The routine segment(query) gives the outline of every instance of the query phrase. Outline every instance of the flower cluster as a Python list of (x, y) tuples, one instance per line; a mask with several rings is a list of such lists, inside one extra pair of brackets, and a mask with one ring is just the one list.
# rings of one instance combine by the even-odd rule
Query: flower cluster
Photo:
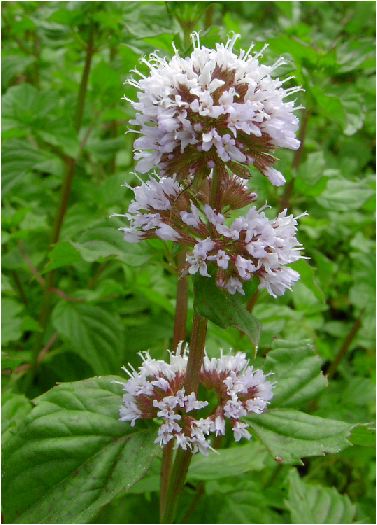
[(229, 38), (226, 44), (216, 44), (215, 50), (201, 46), (198, 34), (193, 33), (193, 51), (189, 57), (180, 57), (176, 49), (174, 56), (169, 60), (152, 53), (148, 60), (144, 58), (142, 62), (148, 66), (150, 73), (147, 77), (135, 69), (140, 78), (127, 81), (138, 89), (136, 102), (129, 100), (136, 112), (136, 117), (130, 123), (138, 129), (131, 130), (141, 135), (135, 142), (137, 164), (136, 169), (143, 174), (157, 166), (163, 174), (170, 176), (175, 175), (181, 180), (196, 176), (201, 178), (208, 176), (211, 168), (227, 166), (232, 172), (244, 177), (249, 177), (248, 165), (253, 165), (275, 185), (282, 185), (285, 181), (283, 174), (271, 167), (276, 159), (272, 154), (277, 147), (297, 149), (300, 144), (296, 137), (299, 122), (293, 111), (300, 108), (286, 98), (302, 89), (296, 86), (285, 89), (283, 84), (293, 77), (282, 80), (271, 76), (278, 67), (285, 63), (282, 57), (270, 66), (260, 64), (258, 60), (264, 49), (258, 53), (252, 54), (252, 45), (246, 53), (243, 49), (237, 55), (232, 51), (238, 35)]
[[(238, 292), (243, 294), (242, 282), (255, 277), (259, 278), (261, 288), (265, 288), (274, 297), (281, 295), (299, 279), (299, 273), (286, 266), (301, 258), (302, 247), (296, 237), (297, 218), (287, 214), (285, 210), (272, 220), (266, 217), (263, 209), (250, 208), (244, 217), (239, 217), (229, 223), (223, 214), (217, 212), (207, 204), (205, 196), (196, 204), (190, 199), (191, 194), (173, 177), (164, 177), (160, 179), (153, 178), (133, 189), (135, 197), (124, 216), (129, 220), (130, 225), (122, 228), (127, 242), (137, 242), (142, 239), (156, 237), (181, 243), (187, 247), (186, 272), (192, 274), (198, 273), (203, 276), (210, 277), (208, 264), (212, 263), (218, 286), (224, 288), (231, 294)], [(252, 200), (255, 194), (242, 193), (240, 183), (233, 178), (234, 186), (239, 185), (240, 198)]]
[(188, 357), (186, 352), (181, 353), (181, 345), (175, 354), (170, 353), (170, 362), (152, 359), (147, 352), (141, 353), (142, 363), (138, 371), (125, 369), (130, 378), (123, 386), (124, 390), (123, 404), (120, 410), (120, 420), (127, 422), (134, 426), (137, 419), (147, 419), (158, 418), (162, 420), (156, 441), (162, 447), (173, 439), (176, 447), (207, 455), (211, 445), (209, 435), (221, 436), (225, 434), (227, 419), (231, 427), (236, 441), (242, 438), (250, 439), (247, 424), (239, 419), (249, 414), (262, 414), (272, 397), (272, 385), (261, 370), (255, 370), (249, 364), (244, 353), (238, 353), (234, 355), (223, 355), (219, 358), (205, 357), (200, 373), (200, 383), (208, 390), (214, 390), (218, 401), (216, 406), (208, 416), (197, 419), (192, 415), (208, 406), (208, 401), (199, 401), (194, 393), (185, 392), (184, 383)]

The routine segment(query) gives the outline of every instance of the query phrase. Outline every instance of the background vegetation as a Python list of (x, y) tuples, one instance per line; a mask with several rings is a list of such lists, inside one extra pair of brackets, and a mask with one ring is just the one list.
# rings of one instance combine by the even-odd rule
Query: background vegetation
[[(158, 241), (146, 241), (139, 245), (126, 245), (111, 212), (125, 212), (133, 193), (120, 185), (134, 183), (131, 134), (124, 134), (132, 112), (128, 103), (120, 101), (123, 94), (133, 98), (134, 88), (121, 85), (142, 56), (156, 49), (169, 56), (173, 42), (183, 52), (189, 52), (191, 30), (201, 30), (204, 44), (211, 46), (233, 31), (241, 34), (241, 48), (254, 41), (258, 50), (267, 41), (265, 60), (269, 63), (283, 54), (289, 62), (278, 74), (292, 75), (304, 86), (301, 136), (304, 146), (298, 153), (280, 152), (278, 166), (290, 182), (278, 191), (255, 172), (251, 182), (261, 205), (267, 200), (276, 211), (286, 206), (295, 213), (307, 210), (310, 216), (302, 221), (299, 236), (309, 260), (295, 263), (302, 276), (294, 291), (276, 300), (264, 293), (250, 292), (254, 315), (263, 323), (259, 352), (264, 357), (272, 347), (289, 348), (285, 374), (293, 374), (299, 365), (295, 353), (311, 341), (329, 378), (329, 387), (301, 406), (309, 413), (353, 423), (370, 423), (374, 416), (374, 208), (374, 151), (375, 121), (374, 2), (2, 2), (3, 213), (2, 304), (3, 351), (2, 366), (4, 444), (16, 434), (31, 407), (31, 400), (57, 384), (105, 374), (119, 374), (120, 366), (128, 361), (138, 365), (137, 351), (149, 349), (154, 357), (162, 357), (171, 342), (175, 304), (176, 275), (174, 247)], [(267, 456), (263, 448), (232, 448), (216, 464), (195, 463), (182, 501), (181, 521), (229, 523), (374, 523), (374, 441), (367, 425), (351, 434), (354, 445), (335, 455), (305, 459), (297, 470)], [(158, 459), (147, 477), (89, 518), (92, 523), (158, 522)], [(235, 329), (224, 330), (210, 323), (207, 347), (210, 352), (221, 347), (250, 352), (250, 341)], [(28, 487), (23, 486), (14, 498), (26, 497)]]

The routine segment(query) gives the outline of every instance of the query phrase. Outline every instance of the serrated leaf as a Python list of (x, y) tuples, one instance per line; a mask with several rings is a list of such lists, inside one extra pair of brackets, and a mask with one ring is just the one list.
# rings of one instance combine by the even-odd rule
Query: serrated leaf
[(266, 447), (276, 461), (289, 464), (301, 464), (301, 458), (311, 456), (319, 456), (328, 453), (336, 453), (351, 444), (347, 439), (354, 425), (339, 421), (313, 416), (296, 410), (282, 409), (272, 409), (261, 415), (249, 416), (245, 418), (254, 432)]
[(363, 98), (360, 94), (356, 93), (348, 93), (342, 96), (341, 99), (344, 108), (345, 114), (345, 124), (344, 133), (347, 135), (352, 135), (362, 128), (365, 118), (365, 107), (363, 102)]
[(13, 78), (17, 76), (22, 74), (26, 68), (34, 62), (35, 57), (31, 56), (25, 56), (18, 54), (19, 55), (14, 54), (14, 55), (3, 56), (2, 62), (1, 73), (1, 79), (2, 89), (5, 90), (9, 85)]
[(16, 428), (32, 409), (32, 405), (30, 400), (22, 394), (16, 394), (11, 392), (4, 395), (2, 400), (1, 415), (1, 420), (2, 444), (4, 447), (7, 441), (15, 431)]
[(297, 524), (302, 524), (306, 523), (315, 524), (346, 524), (353, 523), (353, 519), (355, 515), (355, 507), (351, 502), (348, 496), (339, 494), (334, 487), (327, 487), (309, 484), (304, 482), (299, 476), (297, 470), (292, 470), (289, 475), (288, 498), (285, 502), (288, 509), (291, 513), (292, 523)]
[[(211, 516), (216, 516), (216, 523), (243, 523), (247, 524), (268, 523), (286, 523), (286, 519), (282, 511), (281, 496), (280, 491), (268, 486), (263, 486), (258, 478), (258, 475), (252, 474), (247, 477), (243, 476), (237, 479), (226, 480), (221, 480), (221, 482), (211, 482), (211, 491), (208, 495), (208, 499), (204, 504), (204, 510), (201, 521), (196, 518), (195, 523), (205, 523), (209, 508)], [(206, 483), (206, 492), (208, 489), (209, 483)], [(279, 509), (279, 513), (274, 509)]]
[(55, 245), (52, 249), (49, 254), (49, 261), (44, 269), (44, 273), (61, 267), (73, 265), (82, 261), (82, 259), (79, 253), (76, 249), (71, 242), (65, 241), (61, 241)]
[(78, 242), (72, 243), (73, 247), (78, 251), (83, 259), (88, 262), (102, 261), (108, 257), (113, 257), (130, 266), (142, 266), (150, 257), (143, 247), (139, 245), (126, 243), (123, 238), (122, 234), (114, 228), (110, 227), (97, 227), (83, 233), (80, 237)]
[(264, 370), (273, 372), (272, 380), (276, 383), (273, 390), (273, 397), (271, 406), (282, 407), (299, 407), (309, 400), (313, 399), (321, 390), (327, 386), (327, 381), (321, 371), (321, 359), (316, 355), (310, 342), (307, 340), (297, 342), (280, 340), (273, 341), (273, 348), (267, 355)]
[(2, 337), (2, 345), (3, 345), (9, 342), (18, 340), (21, 336), (23, 332), (22, 323), (22, 319), (21, 314), (23, 310), (23, 306), (15, 300), (8, 298), (4, 298), (2, 301), (1, 317)]
[(26, 134), (28, 129), (41, 128), (45, 127), (46, 123), (46, 118), (56, 106), (56, 100), (53, 93), (43, 93), (39, 91), (33, 86), (23, 82), (22, 84), (10, 87), (2, 99), (2, 115), (3, 119), (2, 124), (4, 130), (17, 129), (23, 134)]
[(297, 176), (303, 179), (304, 182), (310, 185), (314, 185), (323, 175), (325, 169), (326, 163), (323, 151), (316, 151), (318, 152), (309, 153), (306, 159), (299, 168)]
[[(226, 495), (226, 503), (224, 503), (223, 498), (219, 498), (218, 505), (220, 509), (217, 523), (249, 524), (253, 523), (284, 523), (283, 518), (270, 506), (260, 504), (260, 501), (255, 502), (254, 498), (254, 494), (246, 491), (242, 491)], [(212, 509), (212, 515), (216, 515), (218, 512), (218, 507)]]
[(201, 315), (223, 328), (231, 326), (239, 330), (249, 337), (254, 346), (257, 347), (260, 335), (260, 325), (258, 321), (247, 309), (245, 304), (239, 296), (233, 296), (228, 293), (221, 290), (217, 287), (213, 277), (209, 278), (196, 276), (194, 282), (195, 296), (194, 309)]
[(47, 171), (56, 173), (60, 166), (60, 161), (49, 154), (33, 146), (24, 140), (13, 139), (4, 142), (2, 149), (2, 188), (3, 196), (12, 190), (15, 186), (19, 186), (24, 183), (26, 174), (35, 171)]
[(339, 97), (322, 89), (317, 86), (311, 86), (311, 93), (314, 97), (316, 101), (319, 112), (327, 119), (334, 121), (341, 125), (343, 128), (345, 121), (345, 116), (344, 109), (339, 99)]
[(324, 303), (325, 301), (325, 297), (323, 292), (319, 284), (316, 274), (317, 270), (310, 265), (306, 260), (302, 259), (295, 262), (291, 265), (292, 269), (293, 269), (300, 273), (300, 282), (304, 284), (314, 295), (319, 302)]
[(123, 20), (128, 32), (134, 35), (139, 39), (150, 36), (159, 35), (165, 33), (170, 33), (172, 28), (170, 18), (165, 6), (157, 4), (145, 4), (138, 2), (130, 2), (127, 10), (124, 16)]
[(338, 177), (338, 178), (329, 180), (326, 190), (322, 194), (317, 200), (320, 205), (326, 209), (334, 211), (345, 211), (358, 210), (368, 198), (373, 195), (373, 189), (368, 186), (368, 181), (364, 179), (353, 181)]
[(52, 318), (54, 326), (62, 338), (69, 346), (74, 351), (92, 367), (94, 372), (98, 374), (115, 373), (120, 367), (120, 361), (123, 343), (123, 335), (119, 319), (102, 307), (90, 305), (65, 302), (59, 302), (54, 310)]
[(155, 438), (154, 430), (132, 430), (130, 426), (118, 421), (118, 412), (122, 399), (122, 386), (113, 383), (114, 375), (59, 385), (35, 400), (36, 406), (7, 443), (3, 453), (3, 498), (5, 519), (9, 523), (88, 523), (98, 511), (116, 497), (127, 492), (145, 473), (160, 449), (153, 442)]
[(228, 449), (218, 450), (216, 454), (212, 454), (205, 456), (198, 454), (193, 457), (188, 474), (188, 478), (194, 480), (211, 480), (240, 475), (250, 471), (257, 471), (262, 470), (265, 465), (266, 456), (266, 452), (263, 446), (255, 442), (251, 442), (245, 445), (233, 447)]

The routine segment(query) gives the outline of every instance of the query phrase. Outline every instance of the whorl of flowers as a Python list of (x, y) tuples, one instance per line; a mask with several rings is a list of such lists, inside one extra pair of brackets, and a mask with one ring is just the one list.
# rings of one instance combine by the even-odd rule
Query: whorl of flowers
[(170, 362), (152, 359), (148, 352), (140, 353), (143, 362), (138, 371), (124, 368), (130, 378), (123, 386), (124, 390), (123, 402), (120, 412), (120, 420), (127, 422), (134, 426), (137, 419), (148, 419), (159, 418), (162, 422), (155, 442), (163, 446), (174, 439), (175, 447), (202, 453), (206, 455), (211, 447), (210, 435), (220, 436), (225, 435), (227, 419), (231, 427), (236, 441), (242, 438), (250, 439), (247, 424), (240, 419), (248, 414), (262, 414), (272, 397), (272, 383), (266, 380), (265, 374), (260, 370), (255, 370), (249, 364), (244, 353), (238, 353), (234, 355), (223, 355), (219, 358), (205, 357), (200, 373), (200, 383), (207, 390), (213, 390), (217, 397), (217, 404), (210, 414), (205, 417), (195, 418), (197, 412), (208, 406), (208, 402), (198, 400), (194, 392), (185, 392), (184, 383), (188, 359), (186, 351), (182, 353), (180, 344), (175, 354), (170, 353)]
[(198, 33), (194, 33), (192, 37), (194, 49), (189, 57), (180, 57), (177, 50), (170, 60), (151, 53), (149, 60), (141, 59), (151, 69), (148, 77), (134, 69), (141, 78), (127, 81), (137, 88), (137, 102), (129, 100), (136, 112), (136, 119), (129, 121), (140, 135), (135, 142), (136, 170), (143, 173), (157, 167), (164, 174), (170, 176), (175, 175), (181, 180), (197, 176), (201, 179), (209, 175), (211, 168), (222, 169), (226, 166), (234, 173), (245, 178), (249, 177), (248, 165), (253, 165), (275, 185), (282, 185), (285, 181), (283, 175), (272, 166), (276, 159), (272, 154), (277, 147), (297, 149), (300, 144), (296, 137), (298, 120), (294, 113), (296, 101), (288, 101), (287, 97), (302, 89), (298, 87), (283, 88), (284, 83), (293, 77), (282, 80), (271, 76), (278, 67), (286, 62), (281, 57), (271, 66), (260, 64), (258, 60), (264, 50), (252, 55), (252, 45), (246, 53), (243, 49), (237, 55), (232, 50), (239, 35), (235, 35), (224, 44), (216, 44), (215, 50), (201, 46)]
[[(194, 205), (189, 189), (184, 188), (174, 177), (164, 177), (160, 179), (153, 178), (133, 189), (135, 197), (129, 207), (128, 213), (122, 215), (129, 220), (130, 225), (122, 229), (128, 242), (137, 242), (143, 239), (155, 237), (165, 240), (171, 240), (188, 247), (185, 272), (210, 277), (208, 265), (211, 264), (216, 276), (217, 285), (225, 289), (232, 294), (237, 292), (244, 294), (242, 283), (254, 277), (259, 278), (261, 288), (265, 288), (274, 297), (281, 295), (299, 279), (299, 273), (286, 266), (301, 258), (302, 247), (296, 238), (297, 218), (287, 214), (285, 209), (274, 219), (267, 218), (263, 210), (251, 207), (244, 217), (239, 217), (231, 222), (227, 221), (224, 215), (215, 211), (208, 203), (208, 193), (204, 184)], [(226, 199), (239, 200), (238, 205), (242, 205), (253, 200), (257, 196), (247, 192), (236, 176), (227, 180), (227, 184), (232, 187), (231, 191), (223, 191), (223, 204), (229, 204)]]

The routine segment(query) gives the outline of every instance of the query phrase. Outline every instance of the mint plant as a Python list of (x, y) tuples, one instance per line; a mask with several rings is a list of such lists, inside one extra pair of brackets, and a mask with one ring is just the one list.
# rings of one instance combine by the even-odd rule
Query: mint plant
[(3, 2), (2, 127), (3, 208), (2, 513), (3, 523), (374, 523), (374, 398), (373, 391), (374, 299), (372, 295), (374, 214), (374, 3), (228, 2)]

